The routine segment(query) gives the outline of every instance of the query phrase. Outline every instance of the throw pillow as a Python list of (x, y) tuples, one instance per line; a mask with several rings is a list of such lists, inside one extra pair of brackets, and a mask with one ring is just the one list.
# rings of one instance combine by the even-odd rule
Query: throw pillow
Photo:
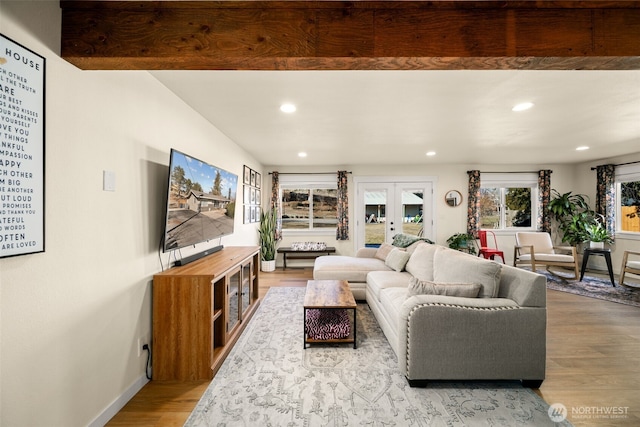
[(406, 253), (412, 254), (419, 245), (426, 244), (428, 244), (421, 240), (418, 240), (413, 243), (405, 248), (405, 250), (408, 252)]
[(415, 277), (421, 280), (427, 280), (432, 281), (434, 278), (434, 257), (435, 253), (442, 249), (440, 246), (426, 243), (420, 243), (415, 249), (411, 255), (405, 269)]
[(385, 264), (389, 267), (393, 269), (397, 272), (403, 271), (408, 260), (409, 260), (410, 256), (406, 251), (396, 248), (390, 252), (385, 261)]
[(501, 265), (495, 262), (490, 261), (450, 249), (437, 251), (434, 257), (434, 272), (433, 281), (440, 283), (476, 283), (481, 285), (479, 296), (487, 298), (497, 297), (501, 275)]
[(415, 295), (441, 295), (458, 297), (475, 298), (478, 296), (481, 288), (480, 284), (460, 283), (439, 283), (428, 281), (421, 281), (413, 277), (410, 279), (407, 297)]
[(385, 261), (388, 255), (395, 247), (387, 243), (382, 243), (376, 252), (374, 256), (374, 257), (383, 261)]

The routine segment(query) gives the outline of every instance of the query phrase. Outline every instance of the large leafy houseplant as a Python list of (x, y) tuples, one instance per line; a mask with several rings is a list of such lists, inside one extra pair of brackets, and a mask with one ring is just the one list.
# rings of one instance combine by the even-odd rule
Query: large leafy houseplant
[(572, 194), (572, 192), (561, 194), (555, 190), (552, 190), (554, 195), (549, 204), (549, 208), (552, 218), (557, 221), (559, 231), (562, 233), (562, 242), (568, 243), (569, 245), (576, 246), (588, 240), (587, 227), (596, 223), (596, 213), (590, 208), (587, 196), (580, 194)]
[(276, 232), (277, 220), (277, 212), (274, 208), (269, 210), (261, 212), (258, 231), (261, 255), (261, 261), (275, 261), (277, 253), (276, 254), (277, 246)]

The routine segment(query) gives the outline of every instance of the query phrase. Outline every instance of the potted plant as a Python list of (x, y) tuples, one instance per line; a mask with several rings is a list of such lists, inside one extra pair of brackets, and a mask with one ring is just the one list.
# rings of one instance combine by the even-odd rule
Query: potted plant
[(590, 208), (587, 196), (580, 194), (572, 194), (572, 192), (561, 194), (553, 189), (554, 196), (549, 204), (549, 208), (552, 218), (558, 223), (558, 229), (562, 234), (562, 241), (572, 246), (576, 246), (588, 240), (586, 226), (596, 223), (596, 213)]
[(466, 233), (456, 233), (448, 238), (447, 241), (449, 248), (461, 251), (464, 251), (474, 255), (476, 254), (476, 248), (473, 242), (475, 242), (475, 238), (473, 235)]
[(277, 242), (276, 237), (277, 211), (273, 209), (261, 212), (259, 226), (258, 230), (261, 255), (261, 270), (265, 272), (270, 272), (275, 270)]
[(587, 239), (590, 245), (590, 248), (595, 249), (604, 249), (604, 243), (612, 243), (612, 239), (609, 233), (599, 220), (585, 226), (585, 231)]

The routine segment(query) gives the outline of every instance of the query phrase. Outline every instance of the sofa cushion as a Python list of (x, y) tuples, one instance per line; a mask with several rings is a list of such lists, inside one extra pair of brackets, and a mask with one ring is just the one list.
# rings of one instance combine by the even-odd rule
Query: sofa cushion
[(434, 280), (434, 254), (442, 248), (440, 246), (426, 243), (421, 243), (416, 248), (411, 255), (405, 267), (406, 271), (410, 273), (415, 277), (421, 280), (431, 281)]
[(384, 261), (374, 258), (361, 258), (346, 256), (322, 256), (315, 259), (313, 275), (315, 280), (346, 280), (350, 282), (366, 282), (367, 274), (372, 271), (391, 271), (391, 269), (385, 265)]
[[(571, 263), (575, 261), (573, 256), (569, 255), (559, 254), (535, 253), (535, 257), (536, 261), (545, 262), (564, 262)], [(519, 257), (520, 261), (531, 261), (531, 254), (524, 254)]]
[(392, 245), (387, 243), (382, 243), (377, 250), (374, 256), (374, 257), (383, 261), (386, 261), (386, 259), (389, 254), (392, 250), (396, 248)]
[(628, 261), (626, 265), (627, 268), (638, 269), (640, 269), (640, 261)]
[(395, 248), (388, 254), (386, 259), (385, 264), (397, 272), (400, 272), (404, 270), (406, 264), (409, 259), (410, 255), (405, 251), (399, 248)]
[(398, 326), (397, 323), (401, 320), (400, 312), (407, 297), (407, 287), (403, 288), (391, 287), (392, 288), (387, 288), (380, 291), (380, 301), (384, 310), (388, 315), (389, 319), (395, 319), (397, 324), (391, 325), (397, 330)]
[(394, 287), (406, 289), (412, 276), (408, 272), (382, 271), (372, 271), (367, 276), (367, 287), (370, 293), (374, 295), (376, 299), (380, 300), (380, 291), (383, 289)]
[(533, 246), (536, 254), (540, 253), (553, 254), (554, 252), (554, 248), (549, 233), (543, 232), (515, 232), (516, 244), (519, 246), (525, 246), (520, 251), (522, 253), (529, 253), (530, 249), (526, 246)]
[(474, 298), (478, 296), (481, 287), (480, 284), (475, 283), (471, 284), (467, 283), (438, 283), (427, 281), (421, 281), (416, 278), (412, 278), (409, 283), (407, 297), (415, 295), (442, 295), (459, 297)]
[(433, 281), (440, 283), (476, 283), (481, 285), (479, 296), (485, 298), (490, 298), (497, 297), (499, 288), (501, 269), (500, 264), (457, 251), (451, 250), (441, 250), (435, 252), (434, 259), (434, 270)]

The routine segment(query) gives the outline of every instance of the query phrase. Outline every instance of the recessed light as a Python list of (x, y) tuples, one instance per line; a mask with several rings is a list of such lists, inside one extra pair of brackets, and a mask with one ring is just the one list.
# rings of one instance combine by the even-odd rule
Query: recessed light
[(512, 111), (517, 112), (519, 112), (527, 110), (533, 107), (534, 105), (533, 103), (529, 102), (526, 102), (515, 105), (512, 109)]
[(280, 106), (280, 110), (285, 113), (292, 113), (296, 111), (297, 109), (295, 105), (294, 104), (286, 103), (287, 104), (283, 104)]
[(587, 146), (580, 146), (576, 148), (576, 151), (582, 151), (587, 150), (590, 148)]
[(307, 153), (305, 152), (299, 152), (298, 155), (298, 157), (302, 158), (307, 157)]
[(430, 151), (425, 154), (428, 156), (435, 156), (436, 154), (436, 152), (434, 151)]

